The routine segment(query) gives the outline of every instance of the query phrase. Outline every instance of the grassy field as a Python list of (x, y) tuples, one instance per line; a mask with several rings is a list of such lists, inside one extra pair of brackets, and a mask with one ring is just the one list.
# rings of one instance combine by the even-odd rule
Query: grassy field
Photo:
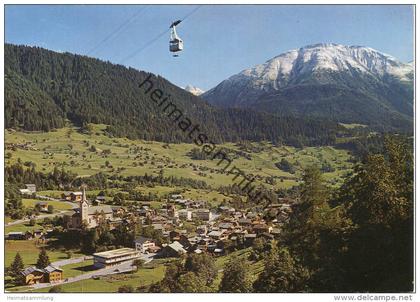
[[(50, 200), (46, 201), (48, 204), (48, 205), (52, 205), (56, 211), (67, 210), (71, 209), (72, 207), (70, 204), (58, 201), (52, 201)], [(25, 207), (30, 208), (34, 208), (37, 203), (41, 201), (40, 200), (34, 199), (22, 199), (22, 202)]]
[(77, 276), (88, 272), (94, 270), (93, 264), (93, 260), (87, 260), (82, 262), (71, 264), (66, 265), (59, 267), (64, 270), (63, 271), (63, 278), (67, 278)]
[(9, 226), (5, 226), (5, 232), (6, 234), (10, 232), (22, 232), (31, 231), (37, 229), (43, 229), (43, 226), (39, 223), (42, 222), (42, 219), (39, 219), (35, 222), (37, 223), (33, 226), (29, 225), (29, 223), (27, 222)]
[[(5, 267), (9, 266), (13, 260), (18, 251), (22, 257), (25, 267), (35, 265), (42, 245), (37, 244), (35, 240), (20, 240), (16, 241), (12, 240), (6, 240), (5, 243)], [(60, 260), (67, 259), (66, 251), (58, 250), (53, 250), (47, 249), (47, 253), (51, 262)], [(81, 256), (82, 255), (72, 250), (73, 257)]]
[[(104, 131), (105, 125), (93, 125), (93, 131), (90, 135), (82, 134), (75, 128), (63, 128), (56, 131), (47, 133), (37, 132), (24, 132), (6, 131), (6, 142), (13, 145), (8, 145), (6, 150), (7, 158), (6, 164), (12, 164), (19, 159), (23, 162), (33, 162), (39, 170), (46, 172), (53, 170), (55, 166), (62, 167), (83, 176), (92, 175), (99, 172), (104, 172), (109, 174), (130, 175), (158, 174), (162, 169), (165, 176), (171, 176), (191, 178), (204, 181), (215, 188), (233, 183), (233, 175), (221, 174), (223, 165), (217, 166), (218, 160), (192, 160), (188, 154), (196, 146), (192, 144), (171, 144), (122, 138), (112, 138), (105, 135)], [(301, 176), (302, 169), (311, 164), (321, 164), (327, 162), (333, 167), (334, 171), (325, 174), (326, 179), (334, 186), (340, 184), (344, 176), (352, 170), (349, 152), (331, 147), (309, 147), (301, 149), (285, 146), (273, 146), (270, 142), (251, 143), (255, 150), (249, 151), (236, 144), (228, 143), (216, 147), (229, 149), (232, 155), (239, 151), (245, 152), (247, 156), (236, 156), (233, 160), (232, 164), (246, 173), (257, 176), (257, 182), (264, 184), (267, 188), (288, 188), (297, 184)], [(277, 168), (275, 164), (284, 158), (291, 162), (296, 169), (296, 173), (292, 174)], [(266, 182), (266, 177), (275, 177), (275, 183), (271, 184)], [(164, 193), (163, 189), (159, 187), (159, 193)]]

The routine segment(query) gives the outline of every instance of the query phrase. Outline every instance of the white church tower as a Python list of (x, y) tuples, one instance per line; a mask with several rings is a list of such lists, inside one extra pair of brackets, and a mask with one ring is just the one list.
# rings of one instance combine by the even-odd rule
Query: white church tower
[(88, 217), (89, 216), (88, 211), (89, 205), (86, 197), (86, 193), (85, 191), (86, 185), (82, 185), (83, 190), (82, 199), (80, 202), (80, 207), (81, 222), (85, 221), (85, 222), (89, 224)]

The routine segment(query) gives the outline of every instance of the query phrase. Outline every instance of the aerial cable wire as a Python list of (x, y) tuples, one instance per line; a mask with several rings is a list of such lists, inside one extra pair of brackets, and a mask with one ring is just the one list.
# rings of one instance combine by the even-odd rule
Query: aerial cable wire
[[(137, 55), (143, 51), (166, 34), (170, 31), (170, 28), (166, 29), (155, 37), (146, 43), (141, 47), (120, 61), (120, 64), (124, 64), (123, 63)], [(198, 9), (199, 9), (204, 5), (199, 5), (181, 19), (181, 22), (185, 20), (195, 13)]]
[(144, 5), (146, 6), (143, 6), (138, 10), (132, 16), (122, 23), (122, 24), (109, 34), (92, 48), (92, 49), (87, 52), (87, 55), (90, 55), (96, 52), (97, 52), (102, 45), (114, 36), (116, 37), (118, 34), (120, 32), (130, 23), (135, 20), (136, 16), (137, 17), (149, 7), (149, 5)]

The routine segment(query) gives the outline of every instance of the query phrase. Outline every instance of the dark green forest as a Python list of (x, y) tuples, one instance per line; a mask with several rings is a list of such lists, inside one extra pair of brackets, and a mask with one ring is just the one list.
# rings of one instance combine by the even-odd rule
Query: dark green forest
[[(66, 53), (58, 53), (40, 48), (5, 44), (5, 106), (6, 128), (14, 128), (32, 131), (37, 130), (48, 131), (52, 129), (62, 127), (67, 121), (80, 126), (85, 123), (101, 123), (109, 125), (107, 130), (110, 135), (169, 142), (188, 142), (192, 140), (176, 126), (173, 120), (159, 110), (139, 86), (147, 77), (148, 73), (83, 56)], [(277, 143), (285, 143), (293, 145), (318, 145), (334, 143), (336, 136), (345, 130), (337, 124), (329, 121), (294, 117), (290, 116), (276, 117), (266, 113), (258, 113), (245, 109), (218, 109), (158, 76), (153, 76), (153, 83), (167, 95), (171, 95), (171, 100), (209, 139), (216, 143), (228, 141), (250, 140), (255, 141), (267, 140)]]

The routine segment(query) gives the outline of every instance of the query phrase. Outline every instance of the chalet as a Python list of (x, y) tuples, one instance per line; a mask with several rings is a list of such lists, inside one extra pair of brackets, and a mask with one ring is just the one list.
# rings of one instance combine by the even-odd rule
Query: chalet
[(178, 211), (178, 217), (183, 220), (188, 220), (189, 222), (192, 218), (192, 211), (185, 209), (183, 209)]
[(36, 186), (33, 184), (26, 184), (25, 187), (27, 188), (23, 189), (19, 189), (20, 194), (25, 195), (31, 195), (36, 193)]
[(36, 193), (36, 185), (34, 184), (25, 184), (27, 190), (32, 194)]
[(127, 213), (127, 210), (125, 208), (118, 206), (115, 206), (111, 207), (114, 217), (115, 216), (122, 216)]
[(222, 256), (224, 253), (224, 249), (220, 248), (215, 248), (213, 252), (215, 256)]
[(140, 252), (134, 249), (130, 248), (119, 248), (121, 249), (112, 250), (93, 254), (94, 266), (97, 268), (104, 268), (114, 266), (122, 263), (127, 261), (131, 261), (140, 258), (141, 254)]
[(19, 189), (19, 192), (23, 195), (30, 195), (33, 193), (31, 191), (25, 188), (26, 189)]
[(185, 199), (175, 199), (174, 202), (184, 207), (187, 207), (189, 203), (189, 200)]
[(34, 233), (32, 233), (34, 238), (41, 238), (44, 234), (43, 230), (37, 229), (32, 232)]
[(185, 248), (183, 249), (189, 250), (192, 246), (192, 244), (187, 236), (183, 234), (182, 233), (179, 237), (179, 240), (178, 240), (180, 244)]
[(62, 195), (62, 199), (67, 201), (78, 202), (82, 201), (83, 197), (83, 192), (64, 192)]
[(188, 205), (189, 207), (197, 209), (204, 209), (207, 203), (205, 202), (207, 201), (199, 200), (197, 201), (190, 201)]
[(220, 229), (225, 230), (233, 230), (234, 226), (232, 223), (220, 223), (219, 226)]
[(207, 247), (207, 251), (213, 253), (216, 248), (217, 248), (217, 244), (213, 241), (212, 241), (208, 243)]
[(181, 235), (179, 231), (173, 230), (169, 232), (169, 237), (171, 241), (174, 241), (179, 240), (180, 236)]
[(44, 282), (44, 271), (41, 269), (34, 267), (29, 267), (20, 272), (23, 277), (23, 283), (27, 285), (30, 285)]
[(238, 222), (240, 226), (246, 227), (250, 227), (252, 225), (252, 221), (251, 219), (243, 218), (241, 219), (239, 219)]
[(35, 206), (38, 210), (39, 208), (39, 211), (44, 212), (48, 212), (48, 203), (43, 201), (39, 202), (37, 202)]
[(197, 227), (196, 232), (197, 234), (202, 235), (206, 235), (208, 231), (208, 230), (206, 225), (201, 225)]
[(215, 240), (223, 240), (227, 238), (227, 235), (226, 235), (224, 230), (219, 230), (221, 231), (211, 231), (210, 233), (206, 234), (211, 238)]
[(161, 249), (161, 247), (154, 245), (156, 246), (150, 247), (148, 248), (148, 252), (153, 253), (158, 253)]
[(255, 233), (258, 234), (266, 233), (270, 233), (272, 229), (272, 227), (265, 224), (255, 224), (252, 228)]
[(70, 195), (71, 200), (70, 198), (70, 200), (74, 202), (78, 202), (82, 201), (83, 197), (83, 192), (71, 192)]
[(63, 192), (61, 195), (62, 200), (67, 201), (71, 201), (71, 192)]
[(210, 238), (204, 238), (200, 239), (197, 243), (197, 248), (203, 251), (206, 251), (208, 247), (208, 246), (210, 243)]
[(256, 238), (257, 236), (257, 234), (247, 234), (244, 236), (245, 242), (248, 245), (252, 245), (252, 244)]
[(142, 252), (140, 253), (145, 253), (150, 252), (150, 249), (155, 247), (155, 242), (151, 239), (140, 236), (134, 240), (135, 248), (136, 250)]
[(175, 200), (184, 198), (183, 197), (183, 196), (179, 194), (172, 194), (170, 197), (170, 199)]
[(271, 234), (275, 237), (279, 237), (281, 234), (281, 229), (279, 228), (273, 228), (271, 232)]
[(59, 268), (50, 265), (45, 268), (44, 269), (44, 282), (55, 283), (60, 282), (63, 278), (63, 270)]
[(167, 222), (167, 217), (165, 217), (160, 215), (158, 216), (153, 216), (152, 219), (152, 224), (165, 224), (163, 223)]
[[(106, 220), (109, 224), (111, 230), (114, 229), (124, 221), (128, 221), (127, 220), (120, 217), (112, 216), (106, 219)], [(100, 217), (99, 222), (101, 219)]]
[(229, 214), (234, 213), (235, 211), (235, 209), (227, 206), (219, 206), (218, 210), (220, 213)]
[(182, 245), (177, 241), (172, 242), (174, 243), (169, 244), (162, 248), (160, 255), (162, 257), (167, 257), (165, 258), (172, 257), (179, 257), (187, 253), (187, 252)]
[(229, 209), (229, 207), (227, 206), (219, 206), (218, 209), (219, 212), (223, 213), (227, 213)]
[(137, 214), (138, 212), (139, 216), (146, 217), (152, 214), (153, 212), (153, 210), (147, 205), (142, 205), (137, 211)]
[(105, 196), (101, 195), (97, 195), (95, 200), (97, 201), (95, 202), (99, 203), (97, 204), (104, 203), (106, 200)]

